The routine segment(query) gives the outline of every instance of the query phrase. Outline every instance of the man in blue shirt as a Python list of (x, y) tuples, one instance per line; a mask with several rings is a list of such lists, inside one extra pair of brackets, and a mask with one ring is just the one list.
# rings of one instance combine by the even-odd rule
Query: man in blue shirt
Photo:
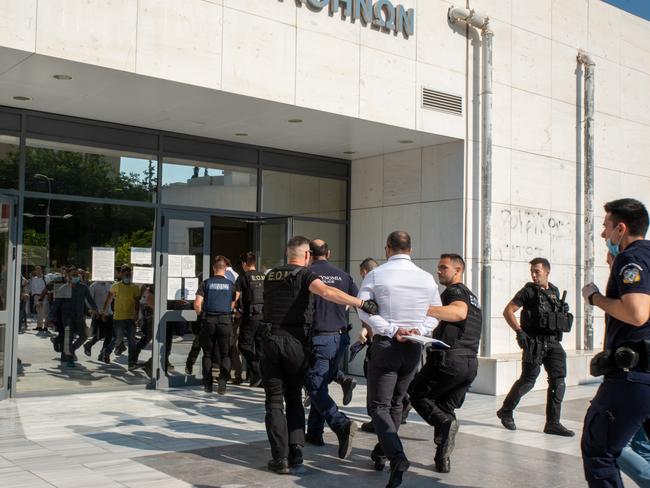
[(232, 314), (237, 297), (234, 283), (225, 277), (227, 266), (227, 259), (223, 256), (216, 256), (213, 261), (213, 276), (201, 283), (194, 302), (194, 308), (197, 314), (201, 317), (202, 321), (199, 339), (203, 352), (202, 369), (204, 389), (207, 393), (211, 393), (213, 389), (213, 381), (212, 368), (214, 363), (220, 367), (217, 393), (226, 394), (226, 383), (230, 376), (231, 362), (229, 353), (231, 344), (233, 330), (232, 323)]
[[(340, 365), (349, 344), (347, 307), (330, 302), (318, 296), (313, 296), (314, 306), (312, 349), (312, 357), (305, 381), (311, 404), (305, 440), (309, 443), (320, 446), (324, 445), (323, 436), (325, 421), (337, 435), (341, 434), (352, 421), (339, 410), (336, 404), (329, 394), (328, 385), (340, 375)], [(331, 254), (327, 243), (320, 239), (310, 241), (310, 248), (313, 260), (310, 271), (319, 276), (324, 283), (353, 296), (358, 295), (358, 290), (351, 276), (328, 262)], [(343, 381), (344, 392), (351, 391), (356, 383), (350, 378)], [(339, 452), (341, 458), (347, 457), (347, 453)]]
[(581, 291), (585, 300), (604, 311), (607, 317), (605, 341), (605, 351), (598, 354), (592, 362), (592, 375), (604, 375), (604, 380), (591, 403), (585, 418), (581, 446), (585, 475), (590, 487), (617, 488), (623, 486), (617, 462), (622, 450), (633, 436), (650, 417), (650, 241), (644, 239), (649, 223), (648, 212), (642, 203), (633, 199), (620, 199), (605, 204), (606, 214), (601, 235), (606, 241), (607, 248), (614, 257), (605, 295), (601, 294), (594, 283), (587, 284)]

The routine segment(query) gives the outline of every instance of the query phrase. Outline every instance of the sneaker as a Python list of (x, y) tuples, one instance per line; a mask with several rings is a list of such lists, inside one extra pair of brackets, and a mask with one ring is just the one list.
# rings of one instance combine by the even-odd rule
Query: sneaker
[(92, 356), (91, 355), (91, 344), (87, 343), (86, 342), (83, 346), (84, 354), (88, 357)]
[(385, 488), (394, 488), (400, 486), (402, 483), (404, 473), (409, 469), (410, 465), (409, 461), (404, 457), (402, 457), (395, 460), (391, 461), (390, 466), (390, 474), (388, 483)]
[(353, 392), (357, 384), (356, 380), (351, 377), (346, 377), (343, 381), (341, 385), (343, 390), (343, 397), (342, 404), (345, 406), (349, 404), (352, 400)]
[(187, 376), (191, 376), (193, 373), (193, 366), (190, 364), (186, 364), (185, 369), (185, 373)]
[(368, 421), (370, 422), (365, 422), (361, 424), (361, 430), (364, 432), (371, 433), (375, 433), (374, 425), (373, 425), (372, 421)]
[(320, 447), (324, 446), (325, 444), (323, 437), (310, 434), (306, 434), (305, 437), (305, 443)]
[(387, 460), (386, 456), (384, 456), (378, 443), (373, 450), (370, 455), (371, 460), (374, 462), (374, 469), (377, 471), (384, 471)]
[(516, 431), (516, 425), (513, 416), (511, 412), (505, 412), (502, 408), (496, 412), (497, 417), (501, 420), (502, 425), (507, 429), (512, 431)]
[(358, 429), (358, 424), (354, 421), (349, 421), (345, 426), (340, 433), (337, 433), (339, 444), (338, 454), (339, 458), (344, 459), (348, 458), (352, 450), (352, 441), (355, 434)]
[(303, 464), (303, 455), (302, 446), (295, 444), (290, 446), (290, 450), (288, 459), (288, 463), (290, 467), (294, 467), (299, 466)]
[(226, 393), (227, 384), (227, 380), (224, 378), (220, 379), (219, 379), (218, 383), (217, 392), (218, 394), (223, 395)]
[(288, 460), (285, 458), (280, 458), (278, 459), (273, 459), (268, 462), (267, 466), (268, 470), (269, 470), (278, 474), (288, 474), (290, 473)]
[(561, 423), (557, 422), (547, 422), (544, 428), (544, 433), (552, 435), (556, 435), (566, 437), (571, 437), (575, 436), (575, 432), (564, 427)]

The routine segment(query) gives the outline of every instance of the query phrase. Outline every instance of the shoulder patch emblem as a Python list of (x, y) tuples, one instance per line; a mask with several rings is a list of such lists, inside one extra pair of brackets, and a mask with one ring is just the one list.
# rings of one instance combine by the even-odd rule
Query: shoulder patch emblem
[(635, 284), (640, 282), (641, 278), (642, 267), (634, 263), (630, 263), (623, 267), (620, 272), (620, 275), (624, 284)]

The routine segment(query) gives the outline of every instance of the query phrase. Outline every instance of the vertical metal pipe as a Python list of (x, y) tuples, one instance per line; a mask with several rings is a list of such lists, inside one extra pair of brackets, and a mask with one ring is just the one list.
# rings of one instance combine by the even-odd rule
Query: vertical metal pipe
[(483, 305), (483, 325), (481, 347), (481, 355), (490, 357), (491, 351), (491, 280), (492, 276), (491, 267), (491, 240), (492, 198), (492, 102), (493, 94), (492, 81), (493, 33), (489, 26), (489, 22), (487, 19), (482, 29), (484, 54), (483, 61), (483, 92), (482, 96), (483, 104), (482, 115), (483, 119), (481, 180), (482, 220), (483, 243), (482, 250), (482, 274), (481, 301)]
[[(595, 62), (585, 53), (580, 52), (577, 58), (580, 63), (584, 65), (585, 69), (584, 75), (585, 79), (584, 90), (584, 114), (585, 118), (584, 127), (584, 244), (584, 283), (594, 282), (594, 267), (595, 263), (594, 250), (594, 210), (593, 206), (594, 190), (594, 75)], [(594, 320), (593, 307), (584, 301), (584, 330), (583, 345), (585, 350), (593, 350), (594, 343), (593, 332), (593, 324)]]

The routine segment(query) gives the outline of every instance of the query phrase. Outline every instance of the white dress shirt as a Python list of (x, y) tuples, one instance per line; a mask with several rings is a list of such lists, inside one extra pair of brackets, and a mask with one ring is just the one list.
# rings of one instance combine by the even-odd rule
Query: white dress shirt
[(358, 297), (363, 300), (374, 299), (379, 307), (379, 315), (370, 316), (359, 308), (358, 312), (360, 319), (371, 327), (374, 334), (393, 337), (399, 328), (419, 329), (422, 335), (430, 336), (433, 329), (438, 323), (437, 319), (427, 316), (428, 306), (441, 306), (442, 304), (437, 285), (432, 275), (415, 265), (411, 260), (410, 256), (405, 254), (392, 255), (387, 262), (367, 274), (361, 286)]

